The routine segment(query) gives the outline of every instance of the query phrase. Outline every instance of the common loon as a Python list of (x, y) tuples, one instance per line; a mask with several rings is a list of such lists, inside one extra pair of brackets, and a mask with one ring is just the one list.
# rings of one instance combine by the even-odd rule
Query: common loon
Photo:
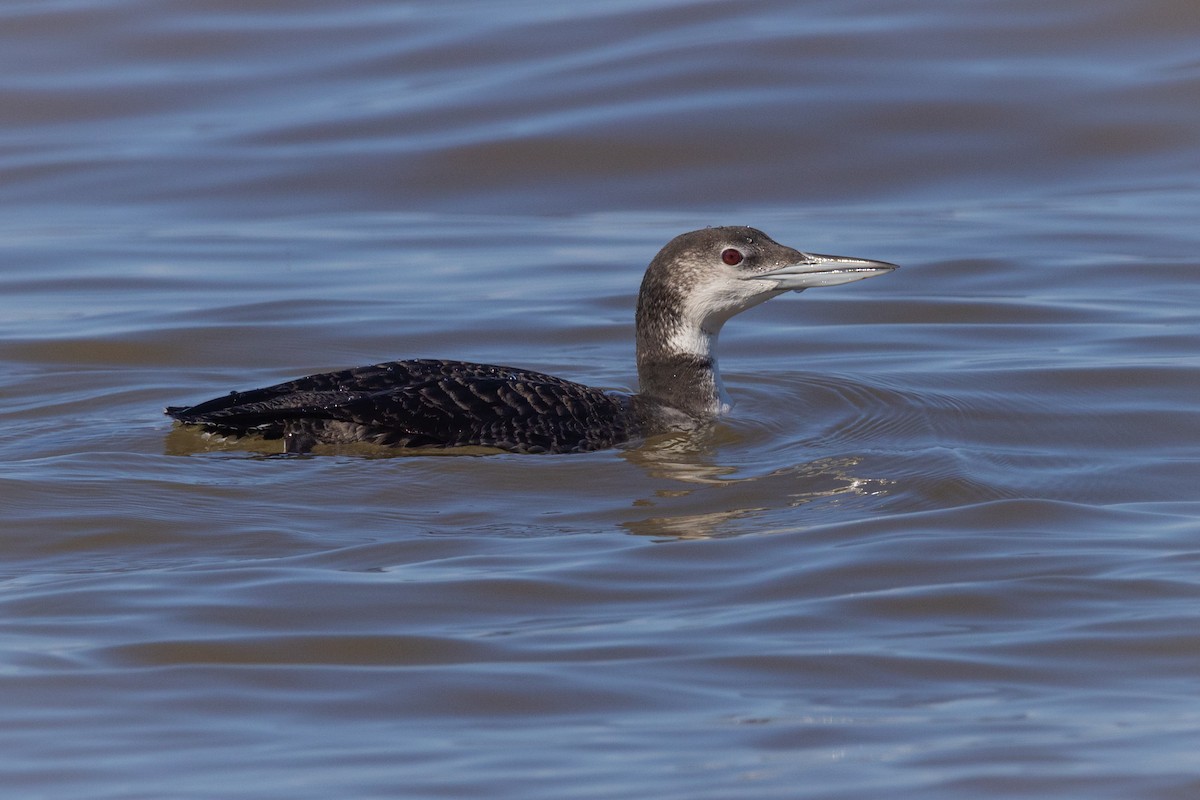
[(630, 395), (606, 391), (525, 369), (443, 360), (404, 360), (314, 375), (259, 389), (233, 393), (192, 406), (167, 407), (167, 415), (217, 434), (284, 439), (285, 452), (306, 453), (319, 443), (333, 444), (359, 442), (406, 448), (483, 447), (521, 453), (565, 453), (594, 451), (660, 432), (695, 428), (727, 411), (730, 405), (719, 378), (715, 348), (721, 327), (730, 317), (785, 292), (846, 283), (890, 272), (897, 266), (885, 262), (801, 252), (779, 244), (756, 228), (733, 226), (702, 229), (676, 236), (653, 258), (643, 278), (636, 308), (636, 346), (639, 393)]

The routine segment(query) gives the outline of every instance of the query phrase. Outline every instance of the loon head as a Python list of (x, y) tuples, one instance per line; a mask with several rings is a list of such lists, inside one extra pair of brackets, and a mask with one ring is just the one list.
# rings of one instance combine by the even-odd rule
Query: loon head
[(638, 299), (637, 318), (639, 361), (685, 354), (711, 358), (716, 336), (728, 318), (785, 292), (846, 283), (886, 273), (896, 269), (894, 264), (872, 260), (807, 253), (779, 244), (761, 231), (744, 225), (701, 229), (675, 237), (654, 257), (646, 272)]

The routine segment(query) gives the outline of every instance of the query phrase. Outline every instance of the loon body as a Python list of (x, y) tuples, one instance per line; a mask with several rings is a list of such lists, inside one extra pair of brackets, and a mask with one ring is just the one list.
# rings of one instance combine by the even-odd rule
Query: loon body
[(724, 413), (729, 407), (719, 376), (714, 348), (723, 323), (732, 316), (787, 291), (842, 284), (893, 271), (895, 265), (879, 261), (804, 253), (779, 244), (757, 229), (737, 226), (702, 229), (673, 238), (651, 261), (640, 287), (636, 315), (638, 394), (629, 395), (605, 391), (537, 372), (509, 367), (440, 360), (404, 360), (314, 375), (260, 389), (232, 393), (191, 407), (168, 407), (165, 413), (180, 421), (222, 435), (284, 438), (286, 452), (307, 452), (315, 445), (360, 442), (407, 448), (478, 446), (523, 453), (589, 452), (660, 432), (694, 428)]

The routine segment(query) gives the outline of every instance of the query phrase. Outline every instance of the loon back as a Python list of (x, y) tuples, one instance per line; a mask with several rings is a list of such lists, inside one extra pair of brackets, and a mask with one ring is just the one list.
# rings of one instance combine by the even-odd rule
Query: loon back
[(757, 229), (737, 226), (705, 229), (677, 236), (654, 257), (644, 276), (638, 298), (636, 319), (639, 395), (620, 395), (529, 370), (456, 361), (407, 360), (320, 374), (245, 392), (235, 392), (197, 405), (168, 407), (165, 412), (179, 421), (224, 435), (284, 438), (286, 452), (307, 452), (316, 444), (361, 442), (408, 448), (479, 446), (522, 453), (571, 453), (601, 449), (666, 430), (692, 428), (728, 409), (714, 350), (721, 327), (731, 316), (785, 292), (844, 283), (889, 272), (897, 267), (884, 262), (804, 253), (779, 244)]
[(391, 447), (434, 447), (479, 446), (524, 453), (581, 452), (609, 447), (633, 437), (628, 398), (537, 372), (506, 367), (444, 360), (407, 360), (324, 373), (245, 392), (236, 392), (190, 407), (168, 407), (166, 413), (183, 423), (200, 425), (212, 432), (232, 436), (258, 435), (268, 439), (284, 438), (287, 452), (305, 452), (317, 443), (367, 442)]

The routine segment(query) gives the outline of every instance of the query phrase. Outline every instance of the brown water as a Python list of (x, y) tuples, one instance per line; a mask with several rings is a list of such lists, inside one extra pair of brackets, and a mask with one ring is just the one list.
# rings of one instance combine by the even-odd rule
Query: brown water
[[(1200, 11), (1194, 0), (933, 2), (269, 3), (42, 0), (0, 6), (0, 692), (0, 795), (24, 798), (867, 798), (1195, 798), (1200, 790)], [(633, 388), (632, 307), (643, 266), (671, 235), (708, 224), (754, 224), (789, 246), (901, 262), (899, 273), (858, 284), (785, 296), (730, 322), (720, 350), (735, 414), (708, 437), (586, 455), (382, 458), (351, 454), (296, 458), (218, 448), (170, 425), (160, 408), (321, 370), (426, 355), (516, 364), (611, 388)]]

